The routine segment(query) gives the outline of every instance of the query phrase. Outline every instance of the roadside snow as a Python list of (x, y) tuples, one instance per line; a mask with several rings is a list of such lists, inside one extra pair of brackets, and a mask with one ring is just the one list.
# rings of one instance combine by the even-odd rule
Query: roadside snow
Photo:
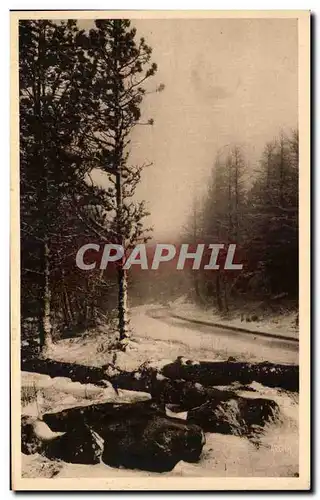
[[(235, 332), (231, 337), (226, 330), (188, 323), (181, 320), (170, 317), (166, 308), (141, 306), (133, 309), (131, 313), (131, 325), (133, 329), (133, 340), (127, 353), (120, 351), (116, 353), (116, 365), (121, 369), (131, 371), (135, 370), (147, 362), (159, 368), (180, 356), (193, 360), (226, 360), (231, 356), (237, 360), (257, 362), (262, 361), (297, 364), (299, 360), (298, 345), (290, 345), (284, 341), (271, 339), (247, 334), (242, 335)], [(48, 353), (49, 357), (58, 361), (71, 362), (92, 366), (102, 366), (114, 361), (114, 351), (110, 350), (114, 342), (114, 335), (106, 331), (88, 333), (84, 338), (64, 339), (53, 345)]]
[(204, 310), (192, 303), (183, 302), (180, 300), (169, 304), (171, 311), (175, 314), (180, 315), (188, 319), (216, 323), (227, 327), (229, 326), (246, 329), (255, 332), (260, 332), (272, 335), (279, 335), (299, 339), (299, 331), (295, 324), (296, 313), (289, 311), (285, 313), (265, 316), (255, 321), (247, 321), (244, 315), (243, 319), (238, 313), (236, 318), (234, 312), (229, 319), (222, 318), (219, 314), (215, 313), (211, 310)]
[(154, 308), (150, 310), (145, 307), (134, 308), (131, 322), (134, 327), (136, 339), (139, 343), (139, 350), (145, 351), (145, 359), (151, 356), (156, 359), (167, 358), (173, 359), (178, 356), (183, 356), (192, 360), (226, 360), (231, 356), (240, 361), (248, 361), (252, 362), (267, 361), (278, 363), (298, 364), (299, 360), (298, 345), (292, 345), (288, 342), (265, 337), (230, 332), (215, 327), (193, 324), (171, 317), (170, 312), (165, 308)]

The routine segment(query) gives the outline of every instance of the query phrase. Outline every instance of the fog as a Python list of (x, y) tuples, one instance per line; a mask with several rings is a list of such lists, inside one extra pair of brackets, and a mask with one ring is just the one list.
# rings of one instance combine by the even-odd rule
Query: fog
[[(298, 117), (298, 46), (297, 19), (237, 19), (159, 20), (134, 20), (132, 23), (153, 49), (153, 59), (158, 65), (158, 72), (149, 85), (150, 91), (162, 82), (165, 86), (164, 92), (147, 94), (143, 106), (143, 122), (152, 117), (155, 122), (153, 126), (137, 126), (132, 136), (130, 161), (135, 164), (149, 162), (154, 163), (144, 171), (141, 183), (137, 190), (137, 198), (146, 200), (151, 214), (146, 225), (153, 225), (155, 239), (172, 238), (181, 228), (191, 207), (193, 196), (198, 195), (205, 189), (217, 153), (226, 145), (236, 143), (242, 145), (248, 161), (248, 175), (252, 176), (265, 143), (277, 135), (281, 129), (286, 130), (297, 127)], [(93, 21), (81, 21), (82, 27), (89, 27)], [(103, 176), (95, 176), (104, 185)]]

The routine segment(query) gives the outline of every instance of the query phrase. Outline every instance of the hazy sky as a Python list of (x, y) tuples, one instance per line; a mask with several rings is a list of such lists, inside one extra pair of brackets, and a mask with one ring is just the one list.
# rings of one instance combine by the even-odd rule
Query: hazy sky
[(158, 65), (158, 71), (151, 84), (165, 83), (166, 89), (161, 93), (147, 95), (143, 107), (144, 119), (155, 118), (154, 127), (137, 127), (132, 137), (132, 163), (152, 161), (153, 166), (144, 171), (142, 182), (137, 192), (138, 196), (147, 200), (151, 214), (149, 222), (154, 226), (154, 237), (162, 237), (179, 231), (191, 206), (194, 192), (202, 189), (211, 170), (216, 152), (228, 143), (241, 143), (250, 157), (252, 171), (267, 139), (272, 139), (280, 130), (298, 126), (298, 40), (297, 21), (293, 19), (237, 19), (159, 20), (134, 20), (132, 23), (153, 49), (153, 59)]

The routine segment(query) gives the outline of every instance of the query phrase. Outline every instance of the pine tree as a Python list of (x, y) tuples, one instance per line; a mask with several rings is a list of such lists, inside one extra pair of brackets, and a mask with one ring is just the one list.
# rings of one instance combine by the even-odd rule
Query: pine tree
[(52, 338), (52, 287), (53, 249), (57, 250), (58, 241), (61, 237), (61, 229), (66, 223), (64, 210), (67, 203), (75, 191), (83, 189), (85, 172), (91, 168), (89, 145), (86, 140), (91, 124), (89, 120), (84, 120), (84, 116), (91, 116), (95, 103), (90, 98), (88, 90), (95, 71), (94, 66), (77, 41), (80, 34), (75, 21), (56, 23), (46, 20), (20, 21), (19, 32), (20, 119), (20, 171), (21, 205), (21, 244), (22, 281), (24, 304), (23, 310), (28, 309), (27, 302), (30, 284), (35, 290), (33, 299), (37, 304), (35, 313), (39, 321), (40, 343), (42, 347), (50, 345)]
[[(222, 243), (226, 246), (230, 243), (242, 243), (244, 236), (244, 217), (246, 201), (246, 196), (244, 184), (245, 164), (244, 156), (239, 146), (236, 145), (231, 147), (223, 154), (217, 155), (213, 169), (208, 191), (204, 206), (204, 238), (207, 243)], [(213, 292), (215, 296), (218, 309), (221, 311), (228, 311), (229, 291), (231, 287), (227, 279), (227, 275), (221, 268), (212, 275), (213, 283), (209, 280), (207, 284), (207, 288), (210, 294)]]
[(298, 290), (298, 149), (298, 134), (294, 132), (290, 137), (286, 137), (283, 133), (274, 141), (267, 143), (260, 162), (260, 170), (248, 195), (250, 210), (248, 214), (248, 225), (251, 229), (251, 239), (248, 248), (250, 260), (256, 266), (259, 262), (259, 268), (264, 284), (262, 288), (266, 294), (274, 294), (285, 293), (294, 297)]
[[(151, 62), (151, 49), (142, 38), (136, 42), (136, 30), (130, 26), (130, 20), (118, 19), (114, 20), (97, 20), (95, 29), (90, 30), (87, 48), (89, 56), (93, 59), (97, 72), (91, 91), (100, 105), (95, 116), (95, 129), (91, 137), (92, 144), (95, 149), (96, 167), (108, 174), (111, 186), (108, 190), (109, 202), (112, 208), (113, 217), (108, 220), (104, 226), (94, 224), (95, 229), (106, 239), (110, 238), (110, 230), (113, 235), (113, 241), (124, 247), (126, 251), (134, 246), (137, 242), (146, 241), (142, 223), (143, 218), (148, 215), (144, 202), (136, 203), (132, 200), (137, 184), (139, 183), (143, 166), (132, 166), (129, 162), (130, 133), (136, 125), (146, 124), (152, 125), (154, 120), (150, 119), (145, 123), (140, 122), (141, 114), (140, 107), (146, 91), (143, 85), (157, 70), (156, 64)], [(128, 336), (129, 326), (127, 306), (127, 273), (124, 267), (125, 255), (118, 266), (118, 324), (121, 341)], [(157, 90), (161, 90), (164, 86), (160, 86)]]

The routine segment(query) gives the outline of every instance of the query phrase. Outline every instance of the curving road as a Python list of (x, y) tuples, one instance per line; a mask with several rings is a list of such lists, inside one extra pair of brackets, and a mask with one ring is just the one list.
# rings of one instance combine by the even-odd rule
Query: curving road
[(181, 355), (189, 355), (193, 353), (197, 357), (201, 356), (210, 359), (226, 359), (231, 355), (238, 360), (257, 361), (266, 361), (282, 363), (299, 364), (299, 343), (293, 340), (259, 336), (252, 333), (245, 333), (218, 327), (196, 324), (190, 321), (173, 317), (169, 308), (163, 307), (137, 307), (134, 312), (132, 320), (137, 336), (175, 344), (181, 344)]

